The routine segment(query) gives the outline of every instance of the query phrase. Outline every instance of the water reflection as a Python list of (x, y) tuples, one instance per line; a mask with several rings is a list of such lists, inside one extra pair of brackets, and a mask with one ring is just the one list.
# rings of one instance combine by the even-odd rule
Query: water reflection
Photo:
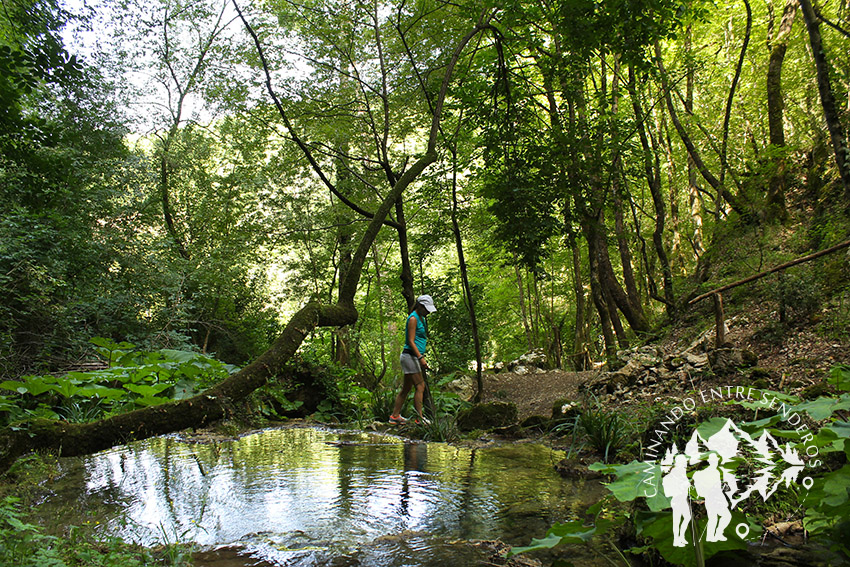
[[(289, 428), (258, 432), (231, 442), (192, 445), (173, 436), (152, 439), (66, 463), (68, 473), (46, 511), (66, 525), (80, 522), (80, 517), (97, 517), (109, 533), (145, 545), (179, 541), (209, 546), (239, 544), (255, 555), (278, 565), (358, 564), (393, 565), (397, 557), (417, 556), (416, 565), (425, 565), (433, 555), (435, 565), (446, 559), (438, 551), (455, 539), (499, 539), (516, 544), (527, 544), (530, 537), (542, 535), (551, 523), (573, 517), (598, 498), (602, 490), (598, 485), (564, 481), (551, 468), (559, 455), (538, 444), (515, 444), (476, 450), (437, 444), (413, 443), (381, 434)], [(378, 552), (384, 560), (375, 561), (371, 554)]]

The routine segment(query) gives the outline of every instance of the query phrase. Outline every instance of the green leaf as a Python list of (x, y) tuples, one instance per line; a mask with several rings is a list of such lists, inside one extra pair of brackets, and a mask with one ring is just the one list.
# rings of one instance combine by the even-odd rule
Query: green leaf
[(832, 472), (824, 477), (823, 488), (824, 496), (821, 503), (832, 507), (838, 507), (848, 502), (848, 490), (850, 490), (850, 465), (844, 465), (842, 468)]
[(123, 389), (111, 388), (100, 385), (93, 385), (89, 386), (81, 387), (78, 395), (88, 398), (96, 397), (103, 399), (116, 400), (127, 396), (127, 392)]
[(57, 380), (56, 384), (51, 387), (52, 390), (66, 398), (70, 398), (76, 395), (80, 390), (80, 389), (75, 380), (65, 378)]
[(16, 381), (10, 381), (8, 380), (0, 383), (0, 388), (8, 390), (14, 391), (20, 394), (25, 394), (29, 391), (27, 387), (24, 383)]
[(168, 360), (180, 362), (191, 362), (203, 356), (198, 353), (190, 351), (186, 351), (170, 349), (160, 349), (160, 353)]
[(633, 461), (624, 465), (597, 463), (591, 464), (588, 468), (592, 470), (615, 475), (616, 480), (606, 485), (608, 489), (618, 501), (625, 502), (633, 501), (639, 498), (645, 499), (652, 510), (661, 510), (669, 507), (670, 499), (664, 496), (661, 486), (661, 473), (660, 468), (657, 464), (638, 461)]
[(197, 383), (192, 380), (179, 380), (174, 386), (174, 393), (172, 396), (173, 399), (178, 400), (191, 397), (197, 394)]
[(563, 543), (579, 543), (589, 541), (597, 532), (597, 526), (586, 526), (579, 520), (554, 525), (547, 531), (547, 536), (541, 539), (534, 538), (529, 546), (512, 548), (508, 556), (536, 550), (552, 548)]
[(846, 365), (837, 365), (831, 369), (829, 379), (828, 377), (828, 382), (835, 385), (839, 391), (850, 391), (850, 366)]
[(0, 387), (15, 391), (21, 394), (29, 394), (34, 396), (38, 396), (44, 393), (52, 390), (57, 379), (49, 374), (44, 376), (25, 376), (23, 382), (9, 381), (3, 382)]
[(806, 411), (814, 421), (821, 421), (830, 417), (836, 411), (850, 409), (850, 394), (843, 394), (840, 398), (820, 397), (815, 400), (799, 404), (791, 409), (798, 412)]
[[(689, 529), (687, 537), (688, 545), (684, 547), (673, 547), (673, 521), (672, 512), (639, 512), (635, 519), (635, 526), (639, 534), (652, 539), (655, 547), (667, 561), (676, 565), (682, 565), (693, 567), (697, 565), (692, 533)], [(761, 532), (761, 526), (745, 517), (740, 511), (732, 510), (732, 519), (724, 534), (727, 540), (719, 542), (702, 542), (703, 552), (705, 560), (722, 551), (747, 549), (747, 543), (735, 534), (735, 528), (740, 524), (746, 525), (749, 530), (748, 539), (755, 540)], [(697, 534), (705, 534), (706, 526), (706, 521), (703, 517), (698, 524)]]
[(172, 386), (166, 383), (161, 383), (152, 385), (144, 384), (126, 384), (124, 388), (143, 397), (153, 397)]

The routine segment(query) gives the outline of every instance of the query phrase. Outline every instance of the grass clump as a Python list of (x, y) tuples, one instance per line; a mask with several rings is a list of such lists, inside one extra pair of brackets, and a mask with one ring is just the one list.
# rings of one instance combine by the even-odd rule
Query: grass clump
[(611, 461), (617, 454), (633, 437), (634, 431), (629, 421), (621, 412), (604, 407), (601, 403), (595, 401), (586, 405), (578, 416), (575, 423), (576, 431), (582, 433), (588, 445), (598, 452), (606, 463)]

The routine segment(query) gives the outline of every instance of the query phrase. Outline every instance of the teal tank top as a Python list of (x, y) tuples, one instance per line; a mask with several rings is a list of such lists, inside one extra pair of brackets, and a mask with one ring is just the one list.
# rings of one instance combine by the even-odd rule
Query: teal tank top
[(405, 334), (405, 350), (413, 350), (408, 340), (407, 325), (411, 317), (415, 317), (417, 322), (414, 340), (415, 345), (419, 352), (424, 355), (427, 349), (427, 323), (424, 319), (420, 317), (416, 311), (413, 311), (408, 317), (405, 323), (404, 336)]

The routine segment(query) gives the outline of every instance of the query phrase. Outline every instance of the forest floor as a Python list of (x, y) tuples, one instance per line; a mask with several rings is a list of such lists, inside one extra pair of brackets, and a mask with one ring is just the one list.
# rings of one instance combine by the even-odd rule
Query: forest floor
[[(775, 305), (763, 302), (759, 304), (750, 304), (740, 313), (731, 313), (727, 321), (730, 327), (727, 337), (734, 347), (750, 350), (758, 356), (757, 366), (772, 390), (790, 394), (798, 394), (818, 384), (824, 384), (832, 367), (841, 364), (850, 365), (850, 331), (828, 326), (830, 318), (840, 320), (847, 314), (835, 313), (835, 307), (825, 309), (804, 324), (780, 325)], [(597, 375), (599, 371), (577, 372), (550, 370), (527, 374), (504, 372), (484, 375), (484, 402), (509, 401), (517, 405), (519, 422), (532, 415), (551, 416), (554, 403), (561, 399), (578, 400), (582, 398), (581, 385)], [(689, 326), (671, 330), (665, 338), (653, 344), (665, 353), (680, 352), (688, 348), (694, 336), (694, 329)], [(653, 393), (677, 398), (693, 389), (693, 384), (662, 384)], [(746, 376), (742, 373), (737, 376), (709, 378), (701, 382), (701, 387), (730, 382), (735, 384)], [(616, 406), (621, 409), (642, 398), (646, 399), (648, 392), (637, 392), (633, 395), (619, 396)], [(843, 311), (849, 306), (838, 306)]]
[(526, 374), (519, 374), (511, 372), (484, 375), (484, 392), (482, 398), (482, 402), (507, 401), (516, 404), (519, 422), (530, 416), (535, 415), (551, 417), (554, 403), (562, 399), (576, 400), (580, 397), (579, 386), (598, 373), (594, 371), (580, 372), (572, 372), (560, 370), (552, 370)]

